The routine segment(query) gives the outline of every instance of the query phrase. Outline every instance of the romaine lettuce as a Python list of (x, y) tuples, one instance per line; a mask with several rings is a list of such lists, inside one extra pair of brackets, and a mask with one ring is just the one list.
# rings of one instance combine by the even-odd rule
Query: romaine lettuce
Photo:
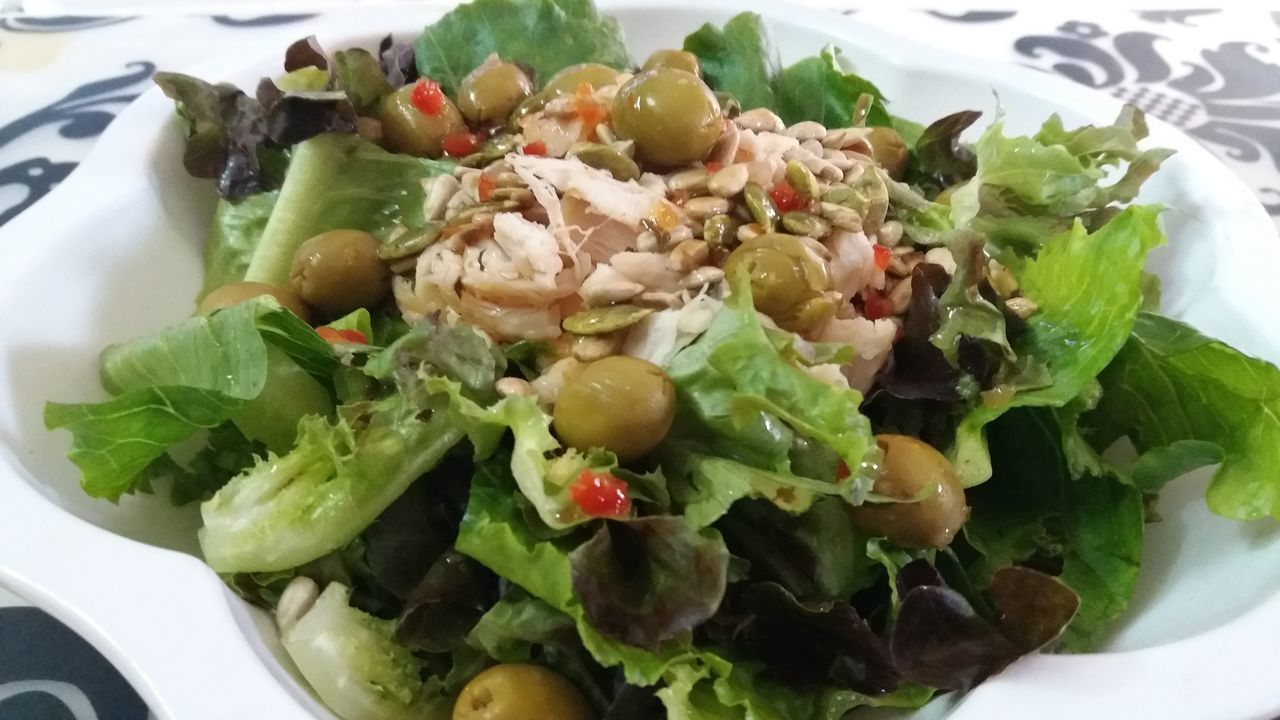
[[(150, 463), (161, 461), (170, 471), (175, 460), (164, 460), (169, 449), (203, 430), (234, 420), (245, 434), (287, 447), (300, 419), (309, 414), (326, 414), (332, 407), (326, 386), (337, 363), (326, 345), (308, 326), (268, 297), (215, 312), (211, 317), (198, 317), (153, 335), (109, 348), (102, 356), (101, 375), (104, 387), (117, 397), (97, 404), (46, 404), (45, 423), (51, 429), (66, 427), (74, 436), (69, 458), (81, 469), (85, 492), (114, 501), (137, 487)], [(265, 392), (273, 405), (271, 415), (245, 415)], [(268, 383), (283, 382), (269, 390)]]

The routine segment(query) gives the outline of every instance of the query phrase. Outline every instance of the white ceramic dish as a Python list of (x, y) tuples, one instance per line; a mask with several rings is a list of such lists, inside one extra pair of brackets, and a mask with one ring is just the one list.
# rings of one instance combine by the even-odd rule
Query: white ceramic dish
[[(152, 90), (121, 115), (65, 185), (0, 231), (0, 487), (0, 583), (50, 611), (99, 647), (125, 673), (161, 719), (180, 720), (330, 717), (279, 663), (272, 624), (231, 595), (194, 554), (195, 509), (175, 509), (152, 497), (128, 497), (117, 507), (81, 495), (75, 469), (64, 457), (68, 438), (44, 431), (40, 412), (45, 399), (73, 400), (100, 397), (95, 356), (107, 344), (153, 331), (188, 316), (200, 273), (200, 248), (213, 203), (213, 189), (181, 171), (181, 140), (168, 100)], [(1161, 500), (1162, 523), (1150, 527), (1140, 587), (1127, 620), (1099, 655), (1028, 657), (959, 701), (929, 708), (930, 716), (950, 708), (953, 719), (1183, 717), (1189, 720), (1269, 718), (1280, 712), (1280, 693), (1271, 662), (1280, 631), (1280, 533), (1271, 522), (1239, 524), (1211, 516), (1201, 502), (1205, 473), (1173, 483)], [(840, 45), (892, 100), (894, 112), (924, 121), (963, 108), (982, 108), (991, 119), (998, 96), (1012, 130), (1029, 131), (1054, 111), (1069, 124), (1111, 121), (1120, 107), (1114, 100), (1035, 71), (965, 59), (861, 27), (846, 17), (773, 4), (703, 1), (696, 10), (673, 0), (606, 2), (602, 7), (622, 20), (634, 56), (677, 41), (704, 21), (722, 22), (741, 8), (766, 15), (785, 61), (813, 52), (828, 41)], [(1152, 264), (1165, 281), (1164, 311), (1254, 354), (1280, 361), (1280, 328), (1258, 309), (1280, 305), (1280, 288), (1271, 280), (1280, 261), (1276, 231), (1248, 189), (1195, 142), (1154, 121), (1151, 142), (1179, 150), (1142, 196), (1171, 206), (1164, 219), (1172, 244), (1156, 253)], [(390, 29), (408, 37), (440, 11), (400, 8), (288, 26), (278, 38), (193, 70), (199, 76), (252, 87), (258, 77), (275, 72), (286, 42), (313, 31), (327, 47), (373, 43)]]

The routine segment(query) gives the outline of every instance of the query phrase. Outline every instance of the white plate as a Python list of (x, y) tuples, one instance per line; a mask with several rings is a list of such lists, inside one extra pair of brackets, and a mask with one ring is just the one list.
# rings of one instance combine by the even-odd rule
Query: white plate
[[(117, 507), (82, 496), (75, 468), (64, 458), (68, 436), (44, 431), (40, 408), (49, 399), (69, 401), (103, 397), (96, 376), (96, 355), (105, 345), (154, 331), (189, 316), (200, 275), (200, 249), (214, 200), (210, 184), (187, 177), (180, 167), (181, 139), (169, 100), (152, 90), (120, 115), (80, 168), (60, 188), (0, 231), (0, 582), (52, 612), (101, 649), (124, 673), (161, 718), (180, 720), (329, 717), (272, 656), (279, 650), (270, 623), (230, 594), (194, 553), (195, 509), (175, 509), (152, 497), (128, 497)], [(1027, 657), (961, 700), (952, 718), (1187, 718), (1265, 718), (1280, 713), (1280, 686), (1274, 681), (1272, 657), (1280, 634), (1280, 536), (1272, 522), (1238, 524), (1209, 515), (1201, 502), (1205, 473), (1175, 482), (1160, 501), (1164, 522), (1150, 527), (1138, 595), (1123, 625), (1100, 654)], [(992, 118), (998, 96), (1011, 130), (1030, 131), (1054, 111), (1069, 124), (1112, 121), (1119, 109), (1117, 102), (1049, 75), (955, 56), (859, 26), (845, 17), (775, 4), (643, 2), (603, 2), (622, 21), (634, 56), (674, 43), (705, 21), (721, 22), (740, 9), (753, 9), (767, 17), (784, 60), (793, 60), (833, 41), (891, 98), (894, 112), (925, 121), (959, 109), (979, 108)], [(1280, 263), (1276, 231), (1248, 189), (1192, 140), (1153, 120), (1152, 143), (1179, 150), (1144, 191), (1142, 200), (1164, 202), (1171, 245), (1156, 252), (1151, 265), (1165, 280), (1164, 311), (1257, 355), (1280, 361), (1280, 331), (1270, 317), (1280, 298), (1273, 276)], [(193, 74), (252, 87), (259, 76), (276, 72), (287, 41), (313, 31), (326, 47), (373, 43), (390, 29), (407, 38), (439, 11), (397, 10), (328, 18), (282, 30), (278, 40), (194, 70)]]

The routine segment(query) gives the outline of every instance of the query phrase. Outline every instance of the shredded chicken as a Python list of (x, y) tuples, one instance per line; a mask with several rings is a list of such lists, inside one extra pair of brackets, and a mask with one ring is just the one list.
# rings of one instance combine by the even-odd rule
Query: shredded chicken
[(698, 295), (681, 308), (663, 310), (648, 316), (631, 328), (621, 352), (625, 355), (643, 359), (658, 365), (665, 365), (677, 352), (690, 344), (709, 327), (712, 321), (723, 305), (721, 301), (706, 295)]
[(873, 247), (866, 235), (860, 232), (855, 233), (841, 230), (837, 230), (830, 235), (824, 244), (831, 256), (829, 264), (834, 289), (840, 293), (843, 300), (847, 303), (858, 292), (873, 282), (878, 274), (883, 278), (883, 272), (876, 269)]
[(827, 322), (817, 333), (817, 341), (848, 344), (853, 348), (855, 355), (854, 361), (842, 368), (850, 386), (864, 393), (872, 386), (876, 375), (888, 357), (899, 327), (892, 319), (870, 320), (862, 317), (852, 318), (836, 318)]

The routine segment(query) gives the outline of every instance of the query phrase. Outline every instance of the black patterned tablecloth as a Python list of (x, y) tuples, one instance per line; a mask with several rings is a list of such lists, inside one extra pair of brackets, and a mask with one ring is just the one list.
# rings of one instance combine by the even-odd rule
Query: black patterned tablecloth
[[(1202, 142), (1248, 183), (1272, 216), (1280, 219), (1280, 14), (1258, 10), (1074, 11), (1060, 5), (1052, 9), (1014, 12), (931, 12), (877, 9), (842, 10), (865, 24), (902, 32), (934, 45), (1054, 72), (1138, 105)], [(149, 77), (158, 68), (180, 69), (206, 59), (207, 48), (248, 47), (279, 35), (283, 26), (295, 26), (301, 37), (315, 15), (262, 16), (176, 15), (138, 17), (0, 17), (0, 225), (12, 219), (66, 178), (115, 116), (149, 86)], [(149, 715), (143, 702), (98, 653), (57, 621), (0, 590), (0, 720), (145, 720)]]

